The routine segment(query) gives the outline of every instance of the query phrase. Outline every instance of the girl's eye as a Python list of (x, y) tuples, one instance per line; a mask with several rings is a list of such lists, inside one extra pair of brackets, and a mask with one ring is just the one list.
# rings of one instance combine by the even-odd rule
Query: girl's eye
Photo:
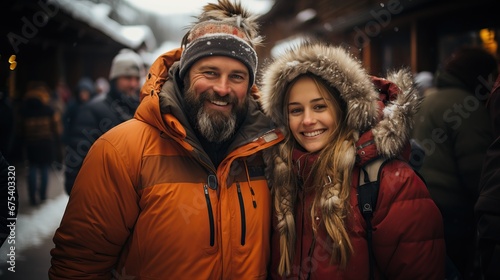
[(327, 105), (325, 104), (317, 104), (319, 105), (315, 105), (314, 108), (316, 111), (321, 111), (326, 109), (327, 107)]
[(295, 115), (301, 112), (303, 110), (299, 108), (292, 108), (290, 109), (289, 110), (289, 114), (294, 115)]

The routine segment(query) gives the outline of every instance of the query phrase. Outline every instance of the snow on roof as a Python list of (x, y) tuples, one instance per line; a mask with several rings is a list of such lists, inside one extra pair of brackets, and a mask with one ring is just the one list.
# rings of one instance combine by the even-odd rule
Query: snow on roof
[(151, 52), (147, 52), (141, 53), (141, 55), (144, 60), (145, 64), (150, 65), (152, 65), (155, 60), (161, 55), (164, 53), (177, 48), (180, 48), (180, 42), (170, 41), (165, 41), (156, 49)]
[(112, 7), (103, 3), (98, 4), (85, 0), (76, 1), (72, 0), (50, 0), (48, 1), (57, 5), (76, 19), (86, 22), (90, 26), (102, 32), (114, 40), (132, 49), (136, 49), (143, 43), (144, 43), (148, 51), (154, 50), (156, 47), (156, 40), (150, 27), (146, 25), (122, 25), (108, 17)]

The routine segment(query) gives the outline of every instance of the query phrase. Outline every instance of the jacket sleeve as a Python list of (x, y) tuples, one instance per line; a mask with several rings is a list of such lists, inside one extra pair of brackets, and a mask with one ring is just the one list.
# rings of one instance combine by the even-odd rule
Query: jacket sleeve
[[(478, 183), (480, 179), (481, 170), (487, 148), (492, 143), (493, 138), (489, 116), (487, 110), (478, 109), (471, 111), (468, 117), (462, 118), (460, 126), (456, 129), (450, 129), (451, 139), (452, 137), (454, 159), (456, 162), (458, 169), (456, 174), (470, 193), (477, 197), (478, 193)], [(471, 140), (471, 136), (474, 136), (473, 140)], [(483, 107), (483, 104), (478, 105)]]
[(132, 173), (127, 162), (125, 154), (118, 151), (105, 139), (98, 139), (89, 152), (78, 175), (60, 226), (56, 231), (53, 239), (55, 246), (51, 251), (52, 258), (49, 273), (50, 279), (110, 279), (124, 245), (129, 237), (139, 213), (138, 200), (139, 198), (130, 175)]
[(496, 138), (487, 150), (483, 164), (481, 176), (479, 184), (479, 196), (474, 208), (477, 219), (478, 241), (478, 246), (481, 262), (481, 270), (486, 279), (500, 279), (500, 242), (500, 207), (498, 207), (500, 200), (500, 76), (496, 79), (496, 83), (488, 101), (488, 107), (492, 123), (492, 127)]
[(498, 207), (500, 200), (500, 135), (489, 148), (487, 152), (483, 167), (481, 178), (479, 185), (479, 190), (480, 194), (475, 205), (475, 213), (477, 218), (478, 242), (478, 248), (481, 260), (481, 267), (482, 273), (490, 279), (500, 279), (500, 268), (498, 265), (500, 262), (500, 207)]
[(431, 197), (424, 183), (408, 164), (399, 160), (393, 160), (385, 165), (382, 169), (378, 201), (374, 214), (373, 223), (374, 227), (373, 240), (376, 261), (381, 272), (388, 279), (445, 279), (445, 249), (443, 223), (441, 214)]

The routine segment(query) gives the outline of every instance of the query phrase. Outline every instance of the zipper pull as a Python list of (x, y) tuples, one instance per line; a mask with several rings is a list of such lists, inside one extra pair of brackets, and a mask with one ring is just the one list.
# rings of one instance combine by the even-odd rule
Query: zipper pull
[(257, 204), (255, 198), (255, 194), (253, 188), (249, 185), (250, 190), (252, 197), (252, 203), (254, 208), (258, 207), (257, 206)]
[(208, 187), (212, 189), (212, 190), (216, 190), (218, 187), (217, 181), (217, 177), (213, 174), (210, 174), (207, 179), (208, 185)]

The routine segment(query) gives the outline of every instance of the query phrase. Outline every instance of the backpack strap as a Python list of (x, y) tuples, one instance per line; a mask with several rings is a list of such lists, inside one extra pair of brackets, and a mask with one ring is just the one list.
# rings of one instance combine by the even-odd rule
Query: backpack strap
[(368, 245), (369, 261), (370, 280), (374, 280), (374, 273), (373, 269), (375, 265), (375, 258), (373, 250), (372, 234), (373, 230), (371, 221), (378, 197), (380, 177), (381, 171), (387, 160), (380, 157), (361, 167), (358, 184), (357, 192), (358, 204), (362, 215), (366, 223), (366, 236)]
[(361, 212), (365, 218), (371, 218), (377, 202), (379, 185), (379, 180), (381, 167), (385, 164), (387, 160), (380, 157), (372, 161), (361, 167), (361, 171), (359, 175), (358, 198), (358, 202)]

